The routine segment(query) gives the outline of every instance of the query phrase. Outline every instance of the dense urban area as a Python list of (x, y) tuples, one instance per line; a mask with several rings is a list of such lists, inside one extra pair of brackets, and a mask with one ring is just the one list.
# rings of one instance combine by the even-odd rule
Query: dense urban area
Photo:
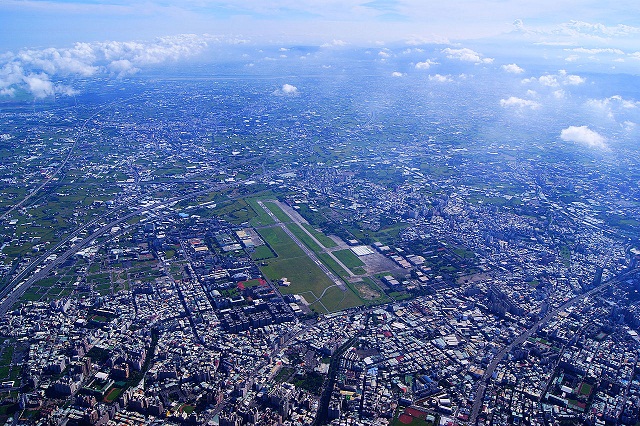
[(83, 93), (67, 98), (2, 101), (0, 115), (0, 423), (10, 425), (375, 425), (636, 425), (640, 420), (640, 241), (640, 158), (634, 146), (596, 153), (558, 140), (558, 132), (498, 111), (498, 82), (479, 85), (463, 78), (446, 86), (427, 79), (420, 90), (410, 89), (403, 80), (364, 75), (357, 89), (350, 78), (296, 77), (292, 85), (273, 78), (204, 78), (205, 70), (194, 66), (192, 78), (180, 74), (124, 79), (114, 84), (78, 81)]

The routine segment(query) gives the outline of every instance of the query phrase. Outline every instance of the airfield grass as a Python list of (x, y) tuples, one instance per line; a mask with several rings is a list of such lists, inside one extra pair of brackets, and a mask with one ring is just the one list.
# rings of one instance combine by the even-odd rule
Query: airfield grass
[(321, 313), (326, 312), (322, 305), (326, 307), (329, 312), (333, 312), (362, 304), (362, 300), (351, 290), (344, 291), (337, 287), (329, 288), (321, 300), (322, 304), (315, 302), (327, 288), (335, 285), (322, 271), (297, 245), (280, 227), (262, 228), (258, 231), (262, 237), (272, 248), (277, 254), (278, 258), (265, 260), (266, 266), (261, 266), (261, 270), (265, 276), (274, 281), (286, 277), (292, 284), (288, 287), (280, 287), (281, 292), (287, 294), (302, 294), (310, 304), (311, 308)]
[(367, 305), (373, 305), (387, 303), (391, 301), (391, 300), (384, 292), (375, 282), (375, 281), (367, 277), (363, 277), (361, 282), (355, 283), (353, 285), (361, 298), (362, 298)]
[(326, 253), (320, 253), (318, 256), (323, 263), (331, 270), (337, 275), (343, 278), (343, 279), (347, 279), (349, 276), (348, 272), (343, 269), (335, 260)]
[(347, 267), (353, 271), (353, 269), (364, 266), (364, 262), (362, 262), (349, 248), (344, 250), (334, 251), (333, 254), (335, 256)]
[(322, 252), (323, 249), (301, 228), (297, 224), (293, 223), (287, 223), (286, 225), (289, 230), (310, 249), (317, 254)]
[(383, 227), (377, 231), (365, 230), (363, 224), (355, 222), (357, 223), (345, 224), (344, 226), (347, 231), (357, 239), (366, 244), (376, 241), (382, 242), (384, 244), (392, 244), (397, 238), (400, 232), (407, 228), (407, 224), (402, 222), (396, 223)]
[(309, 306), (320, 311), (323, 304), (330, 312), (334, 312), (362, 305), (363, 303), (360, 297), (353, 292), (350, 288), (343, 290), (338, 287), (332, 287), (327, 290), (325, 294), (320, 300), (321, 304), (317, 302)]
[(310, 233), (326, 248), (332, 248), (337, 246), (337, 243), (323, 233), (317, 230), (309, 224), (303, 223), (303, 227)]
[(306, 291), (313, 291), (317, 296), (327, 287), (333, 284), (317, 266), (295, 243), (280, 227), (273, 227), (258, 230), (262, 237), (272, 248), (279, 256), (275, 259), (270, 259), (265, 262), (268, 265), (262, 267), (263, 272), (270, 280), (277, 280), (285, 277), (289, 279), (292, 283), (290, 287), (281, 287), (282, 293), (300, 293)]
[(292, 222), (292, 220), (279, 206), (272, 202), (264, 202), (265, 207), (267, 207), (278, 219), (284, 223)]
[(252, 260), (263, 260), (270, 259), (276, 257), (272, 250), (266, 245), (262, 245), (255, 248), (255, 249), (251, 255)]
[[(310, 249), (317, 254), (321, 253), (324, 248), (317, 244), (300, 226), (295, 223), (293, 223), (291, 217), (277, 205), (271, 202), (265, 202), (264, 204), (280, 221), (284, 223), (291, 232)], [(316, 235), (320, 235), (325, 239), (333, 242), (332, 240), (311, 228)], [(316, 236), (316, 239), (320, 240)]]
[(267, 213), (257, 202), (258, 199), (254, 198), (247, 198), (246, 201), (249, 206), (254, 212), (256, 216), (252, 218), (249, 222), (251, 226), (256, 227), (268, 226), (276, 224), (275, 222)]
[(245, 200), (241, 199), (232, 199), (227, 201), (221, 205), (219, 204), (216, 209), (213, 209), (216, 214), (223, 217), (232, 223), (237, 224), (246, 222), (252, 219), (254, 212), (247, 204)]

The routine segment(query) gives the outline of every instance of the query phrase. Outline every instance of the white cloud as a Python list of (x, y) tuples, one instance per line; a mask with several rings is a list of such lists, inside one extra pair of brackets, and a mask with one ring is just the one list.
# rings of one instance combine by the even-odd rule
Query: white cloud
[(452, 82), (453, 80), (450, 76), (446, 75), (436, 74), (434, 75), (429, 75), (429, 81), (433, 81), (441, 83)]
[(298, 88), (297, 87), (290, 84), (285, 84), (279, 89), (274, 91), (273, 94), (277, 96), (295, 96), (299, 94)]
[(593, 23), (573, 20), (561, 25), (560, 28), (566, 33), (572, 35), (580, 34), (601, 37), (624, 37), (632, 35), (640, 34), (640, 27), (635, 27), (627, 25), (621, 24), (613, 26), (608, 26), (601, 23)]
[(433, 35), (428, 37), (422, 36), (412, 36), (406, 39), (405, 43), (410, 46), (417, 46), (431, 44), (438, 44), (447, 45), (451, 43), (448, 37), (443, 35)]
[(590, 48), (592, 49), (587, 48), (579, 47), (581, 48), (565, 49), (565, 50), (574, 52), (578, 53), (582, 53), (590, 55), (605, 54), (609, 54), (624, 55), (624, 53), (621, 49), (613, 48)]
[(558, 82), (555, 76), (551, 75), (545, 75), (538, 78), (538, 81), (541, 85), (550, 87), (554, 87), (558, 86)]
[(0, 95), (11, 95), (18, 88), (23, 88), (39, 99), (56, 94), (65, 95), (73, 95), (78, 91), (61, 83), (61, 78), (73, 76), (88, 77), (103, 73), (120, 77), (138, 72), (142, 67), (173, 60), (178, 60), (195, 55), (203, 51), (211, 41), (219, 41), (215, 38), (207, 35), (199, 36), (189, 34), (169, 37), (164, 37), (148, 42), (110, 42), (77, 43), (69, 48), (23, 49), (14, 54), (8, 53), (0, 57)]
[(403, 49), (402, 54), (405, 54), (422, 53), (424, 52), (424, 49), (418, 48), (408, 48), (404, 50)]
[(47, 74), (31, 74), (24, 77), (24, 81), (26, 84), (29, 91), (37, 98), (45, 98), (55, 94), (53, 82), (49, 81)]
[(586, 78), (581, 77), (577, 75), (567, 75), (563, 83), (563, 84), (568, 85), (578, 85), (582, 84), (586, 82)]
[(325, 43), (320, 46), (321, 47), (323, 48), (340, 47), (347, 45), (347, 44), (345, 41), (337, 39), (333, 39), (331, 42)]
[(446, 54), (448, 59), (455, 59), (466, 62), (481, 63), (492, 63), (494, 59), (492, 58), (483, 58), (481, 54), (472, 50), (468, 48), (455, 49), (447, 48), (441, 51)]
[(536, 83), (536, 82), (543, 86), (550, 87), (558, 87), (562, 84), (563, 85), (578, 85), (582, 84), (586, 82), (586, 78), (577, 75), (569, 74), (564, 70), (560, 70), (557, 75), (548, 74), (538, 77), (539, 78), (533, 77), (524, 79), (521, 81), (523, 84)]
[(393, 77), (403, 77), (404, 75), (403, 73), (399, 72), (395, 71), (397, 72), (392, 72), (391, 75)]
[(596, 148), (605, 150), (609, 148), (606, 142), (606, 138), (585, 126), (569, 126), (569, 127), (561, 131), (560, 137), (563, 141), (572, 142), (592, 148)]
[(288, 84), (284, 84), (282, 87), (282, 92), (286, 94), (297, 94), (298, 92), (297, 86), (296, 88), (295, 86)]
[(640, 102), (631, 101), (623, 98), (619, 95), (615, 95), (608, 98), (602, 99), (589, 99), (585, 105), (594, 111), (606, 115), (609, 119), (614, 119), (616, 113), (624, 113), (624, 111), (634, 109), (640, 106)]
[(512, 64), (502, 65), (502, 69), (508, 73), (519, 74), (524, 72), (524, 69), (523, 69), (516, 64)]
[(119, 77), (122, 77), (128, 75), (137, 73), (140, 70), (134, 66), (130, 60), (124, 59), (116, 60), (111, 62), (107, 67), (109, 71), (115, 74)]
[(418, 69), (425, 70), (429, 69), (432, 65), (437, 65), (438, 63), (429, 59), (428, 59), (423, 62), (420, 62), (416, 63), (415, 68)]
[(511, 107), (521, 109), (525, 108), (536, 109), (540, 108), (541, 104), (535, 101), (520, 98), (512, 96), (507, 99), (501, 99), (499, 104), (503, 107)]
[(68, 96), (72, 96), (76, 95), (80, 92), (79, 91), (69, 86), (60, 84), (55, 84), (54, 89), (55, 93), (58, 94)]
[(378, 56), (385, 59), (390, 57), (391, 56), (387, 51), (383, 50), (382, 50), (378, 52)]
[(640, 32), (640, 28), (622, 24), (612, 26), (601, 23), (596, 23), (574, 20), (556, 25), (548, 26), (527, 26), (520, 20), (514, 24), (515, 31), (524, 35), (530, 40), (534, 40), (534, 44), (550, 46), (568, 46), (591, 45), (593, 48), (576, 48), (576, 53), (597, 54), (620, 54), (621, 47), (633, 45)]

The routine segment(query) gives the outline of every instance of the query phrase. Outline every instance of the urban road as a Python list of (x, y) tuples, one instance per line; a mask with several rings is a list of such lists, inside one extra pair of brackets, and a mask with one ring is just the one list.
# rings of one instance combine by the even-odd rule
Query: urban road
[(551, 311), (508, 345), (498, 352), (486, 369), (485, 372), (479, 382), (469, 420), (469, 424), (475, 424), (484, 399), (484, 394), (489, 381), (498, 365), (506, 355), (514, 348), (522, 344), (536, 332), (540, 327), (548, 322), (559, 313), (568, 308), (574, 305), (585, 298), (603, 290), (607, 287), (621, 280), (635, 270), (631, 269), (623, 272), (605, 283), (571, 299)]
[(104, 111), (114, 106), (143, 96), (145, 94), (141, 94), (133, 97), (122, 100), (112, 102), (100, 108), (84, 121), (76, 133), (74, 140), (65, 157), (57, 168), (37, 187), (27, 195), (19, 202), (14, 205), (8, 210), (0, 216), (0, 222), (7, 218), (10, 213), (24, 205), (28, 200), (32, 198), (53, 180), (69, 162), (75, 149), (77, 146), (83, 132), (90, 121)]
[(99, 219), (87, 223), (74, 231), (40, 257), (21, 272), (19, 276), (13, 279), (2, 292), (0, 296), (4, 297), (0, 303), (0, 316), (4, 315), (35, 282), (46, 277), (53, 269), (63, 263), (97, 238), (111, 231), (114, 227), (123, 223), (132, 218), (149, 211), (164, 207), (170, 204), (231, 187), (233, 183), (215, 186), (188, 194), (157, 202), (151, 205), (139, 208), (104, 225), (73, 245), (26, 280), (18, 282), (32, 270), (47, 260), (58, 249), (68, 243), (89, 227), (96, 223)]

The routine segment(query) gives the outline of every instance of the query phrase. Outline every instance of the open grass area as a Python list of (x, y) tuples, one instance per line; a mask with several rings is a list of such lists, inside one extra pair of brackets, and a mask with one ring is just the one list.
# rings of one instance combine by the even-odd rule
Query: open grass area
[[(361, 299), (350, 289), (343, 290), (336, 286), (328, 289), (325, 294), (319, 301), (331, 312), (335, 312), (353, 307), (362, 305), (363, 303)], [(315, 303), (312, 307), (318, 309), (319, 313), (323, 311), (319, 303)]]
[(106, 402), (110, 403), (116, 400), (120, 395), (123, 389), (115, 387), (108, 392), (104, 399)]
[(272, 202), (264, 202), (265, 207), (266, 207), (281, 221), (285, 223), (291, 222), (292, 220), (279, 206)]
[[(270, 280), (278, 280), (286, 276), (291, 283), (290, 287), (281, 287), (280, 291), (284, 293), (304, 293), (309, 291), (313, 292), (315, 296), (319, 296), (325, 289), (334, 284), (317, 266), (313, 261), (306, 256), (302, 256), (304, 257), (284, 259), (279, 258), (268, 262), (268, 266), (263, 266), (262, 271)], [(311, 300), (315, 300), (312, 296)]]
[(354, 268), (360, 267), (364, 266), (364, 262), (362, 262), (349, 248), (344, 250), (334, 251), (333, 254), (337, 258), (347, 267), (353, 271)]
[(263, 239), (268, 242), (278, 255), (279, 258), (266, 260), (267, 266), (263, 266), (262, 270), (265, 275), (272, 280), (277, 280), (285, 277), (289, 279), (292, 283), (290, 287), (282, 287), (281, 291), (285, 293), (298, 293), (306, 291), (313, 291), (317, 296), (327, 287), (333, 284), (311, 259), (310, 259), (280, 227), (265, 228), (259, 231)]
[(21, 366), (17, 365), (12, 366), (11, 363), (12, 362), (15, 349), (14, 345), (15, 341), (11, 340), (7, 340), (7, 341), (0, 350), (1, 350), (0, 361), (0, 381), (9, 380), (15, 380), (19, 377)]
[(267, 242), (280, 258), (306, 257), (305, 253), (298, 246), (280, 227), (276, 226), (270, 228), (260, 229), (259, 233), (266, 242)]
[(355, 289), (359, 296), (367, 305), (371, 305), (387, 303), (391, 301), (391, 300), (377, 285), (372, 279), (366, 277), (360, 282), (351, 284)]
[(9, 345), (5, 346), (0, 357), (0, 365), (9, 365), (11, 362), (13, 356), (14, 350), (14, 349), (13, 345)]
[[(438, 416), (431, 416), (427, 413), (410, 407), (405, 408), (398, 408), (395, 413), (391, 425), (394, 426), (401, 426), (405, 425), (420, 426), (429, 426), (439, 424)], [(426, 420), (429, 416), (431, 421)]]
[(195, 409), (196, 408), (192, 405), (183, 405), (181, 408), (182, 412), (186, 413), (188, 415), (192, 414)]
[(278, 258), (266, 260), (261, 268), (264, 275), (274, 281), (286, 277), (292, 284), (288, 287), (280, 287), (281, 293), (302, 294), (310, 304), (311, 308), (321, 313), (332, 312), (363, 304), (362, 300), (351, 290), (344, 291), (337, 287), (329, 288), (321, 300), (322, 303), (312, 303), (329, 287), (335, 285), (324, 273), (296, 244), (280, 227), (272, 227), (258, 230), (262, 237), (277, 253)]
[(579, 393), (584, 396), (588, 396), (591, 394), (593, 387), (593, 386), (587, 383), (582, 383), (580, 387)]
[(239, 224), (249, 221), (254, 218), (256, 213), (247, 203), (244, 199), (233, 199), (227, 198), (225, 199), (221, 199), (217, 204), (216, 208), (212, 209), (212, 213), (222, 217), (232, 223)]
[[(332, 240), (322, 233), (316, 230), (308, 224), (304, 224), (304, 229), (295, 223), (293, 223), (291, 217), (278, 206), (274, 203), (265, 202), (264, 204), (281, 222), (285, 223), (288, 229), (301, 241), (310, 249), (317, 254), (321, 253), (326, 248), (331, 247), (335, 247), (337, 244)], [(322, 246), (312, 239), (314, 238), (322, 244)], [(313, 235), (313, 238), (312, 238), (309, 234)]]
[(350, 276), (347, 271), (346, 271), (331, 257), (326, 253), (320, 253), (318, 256), (323, 263), (333, 272), (344, 279), (346, 279)]
[(270, 259), (276, 257), (275, 253), (267, 246), (266, 245), (262, 245), (255, 248), (255, 250), (251, 254), (251, 258), (254, 260), (263, 260)]
[(266, 283), (264, 280), (260, 279), (252, 279), (254, 280), (243, 281), (242, 284), (245, 288), (250, 288), (262, 285), (266, 285)]
[(454, 248), (453, 251), (456, 255), (463, 259), (472, 259), (476, 257), (474, 252), (464, 248), (460, 247), (456, 248)]
[(323, 249), (301, 228), (297, 224), (293, 223), (287, 223), (286, 225), (289, 230), (301, 241), (309, 248), (316, 253), (320, 253)]
[(257, 215), (250, 220), (250, 225), (254, 227), (269, 226), (275, 224), (275, 222), (264, 210), (257, 202), (256, 199), (249, 198), (245, 200), (249, 206), (253, 211)]
[(337, 243), (323, 233), (317, 230), (312, 226), (304, 222), (303, 227), (310, 233), (326, 248), (332, 248), (337, 246)]

